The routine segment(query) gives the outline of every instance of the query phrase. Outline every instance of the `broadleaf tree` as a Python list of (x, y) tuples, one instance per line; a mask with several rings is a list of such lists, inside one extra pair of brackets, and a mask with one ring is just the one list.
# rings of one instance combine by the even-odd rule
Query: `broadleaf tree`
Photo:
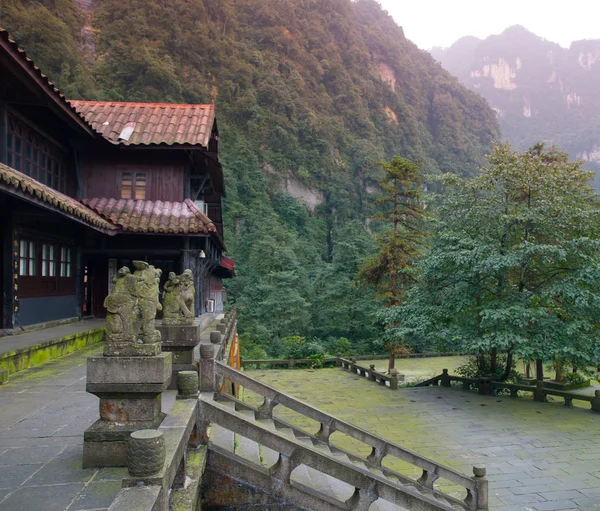
[(567, 364), (577, 368), (584, 368), (597, 363), (600, 349), (600, 249), (599, 215), (597, 195), (589, 184), (593, 173), (581, 168), (581, 162), (569, 162), (567, 154), (555, 148), (546, 149), (539, 143), (524, 153), (514, 152), (509, 145), (497, 145), (489, 158), (489, 163), (478, 176), (468, 180), (446, 175), (438, 218), (435, 222), (430, 246), (419, 263), (421, 273), (404, 306), (390, 309), (384, 319), (395, 335), (431, 340), (444, 348), (491, 359), (491, 370), (495, 373), (497, 353), (507, 353), (506, 367), (499, 378), (508, 378), (513, 357), (536, 362), (537, 378), (543, 379), (543, 363), (552, 363), (559, 374)]

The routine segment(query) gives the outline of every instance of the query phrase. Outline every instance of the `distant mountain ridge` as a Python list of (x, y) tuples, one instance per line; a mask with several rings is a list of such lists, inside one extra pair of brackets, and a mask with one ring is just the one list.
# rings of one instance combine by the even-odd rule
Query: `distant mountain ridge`
[(434, 48), (431, 52), (432, 56), (469, 88), (485, 97), (496, 113), (504, 136), (516, 147), (524, 149), (539, 141), (555, 144), (567, 151), (575, 158), (581, 158), (587, 162), (586, 166), (600, 171), (600, 96), (598, 90), (600, 83), (600, 40), (585, 40), (573, 42), (568, 49), (538, 36), (521, 26), (512, 26), (499, 35), (494, 35), (482, 40), (475, 37), (463, 37), (448, 48)]

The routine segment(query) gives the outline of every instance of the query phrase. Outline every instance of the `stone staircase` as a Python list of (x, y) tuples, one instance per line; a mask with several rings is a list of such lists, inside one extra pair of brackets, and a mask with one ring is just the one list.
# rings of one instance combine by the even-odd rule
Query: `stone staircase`
[[(341, 509), (368, 511), (487, 511), (487, 483), (483, 467), (474, 467), (475, 477), (468, 477), (338, 419), (261, 383), (219, 362), (215, 362), (215, 389), (221, 389), (219, 382), (225, 379), (264, 397), (263, 405), (255, 408), (224, 392), (202, 392), (200, 399), (200, 417), (205, 429), (202, 436), (208, 439), (209, 466), (236, 480), (293, 504), (295, 509), (325, 510), (329, 511)], [(281, 420), (273, 414), (273, 408), (279, 404), (320, 423), (319, 432), (311, 433)], [(371, 454), (366, 458), (330, 443), (330, 436), (335, 430), (371, 446)], [(397, 458), (422, 470), (421, 478), (414, 479), (393, 470), (381, 463), (386, 456)], [(464, 497), (459, 498), (444, 492), (435, 484), (439, 477), (462, 488)]]

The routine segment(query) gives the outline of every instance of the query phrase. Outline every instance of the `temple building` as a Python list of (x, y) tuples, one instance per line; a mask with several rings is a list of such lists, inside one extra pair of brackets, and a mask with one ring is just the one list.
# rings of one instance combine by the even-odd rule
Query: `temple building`
[(9, 333), (24, 327), (104, 315), (103, 302), (118, 269), (136, 259), (144, 260), (163, 270), (163, 280), (171, 270), (180, 273), (187, 268), (193, 270), (196, 292), (196, 315), (221, 311), (225, 298), (221, 280), (234, 275), (234, 261), (225, 257), (221, 202), (226, 192), (218, 154), (218, 129), (213, 105), (82, 101), (68, 101), (5, 32), (0, 28), (0, 213), (1, 217), (0, 284), (1, 288), (0, 329)]

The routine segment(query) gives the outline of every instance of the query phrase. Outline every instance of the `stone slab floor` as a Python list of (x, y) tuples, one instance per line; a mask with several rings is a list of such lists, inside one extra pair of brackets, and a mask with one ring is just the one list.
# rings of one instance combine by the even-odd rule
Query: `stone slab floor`
[[(103, 510), (108, 508), (121, 488), (121, 481), (126, 472), (126, 468), (82, 469), (82, 447), (84, 430), (98, 418), (98, 398), (85, 392), (86, 357), (101, 355), (102, 346), (95, 346), (51, 361), (44, 365), (13, 374), (7, 384), (0, 386), (0, 511), (58, 511)], [(163, 398), (163, 409), (175, 398), (169, 394)]]
[[(537, 403), (524, 398), (481, 396), (455, 388), (404, 388), (394, 392), (340, 369), (314, 370), (250, 370), (250, 375), (282, 391), (287, 392), (329, 413), (471, 476), (473, 464), (483, 464), (487, 467), (490, 489), (490, 511), (600, 511), (600, 416), (582, 408), (565, 408), (559, 403)], [(285, 408), (275, 407), (276, 416), (315, 433), (319, 426)], [(335, 444), (366, 456), (370, 449), (348, 437), (335, 432), (330, 440)], [(383, 464), (413, 477), (421, 475), (413, 467), (388, 457)], [(435, 485), (459, 497), (458, 489), (440, 479)], [(241, 397), (249, 402), (258, 403), (258, 396), (245, 392)], [(412, 372), (419, 373), (419, 364), (428, 363), (417, 359), (401, 362), (415, 364)]]

